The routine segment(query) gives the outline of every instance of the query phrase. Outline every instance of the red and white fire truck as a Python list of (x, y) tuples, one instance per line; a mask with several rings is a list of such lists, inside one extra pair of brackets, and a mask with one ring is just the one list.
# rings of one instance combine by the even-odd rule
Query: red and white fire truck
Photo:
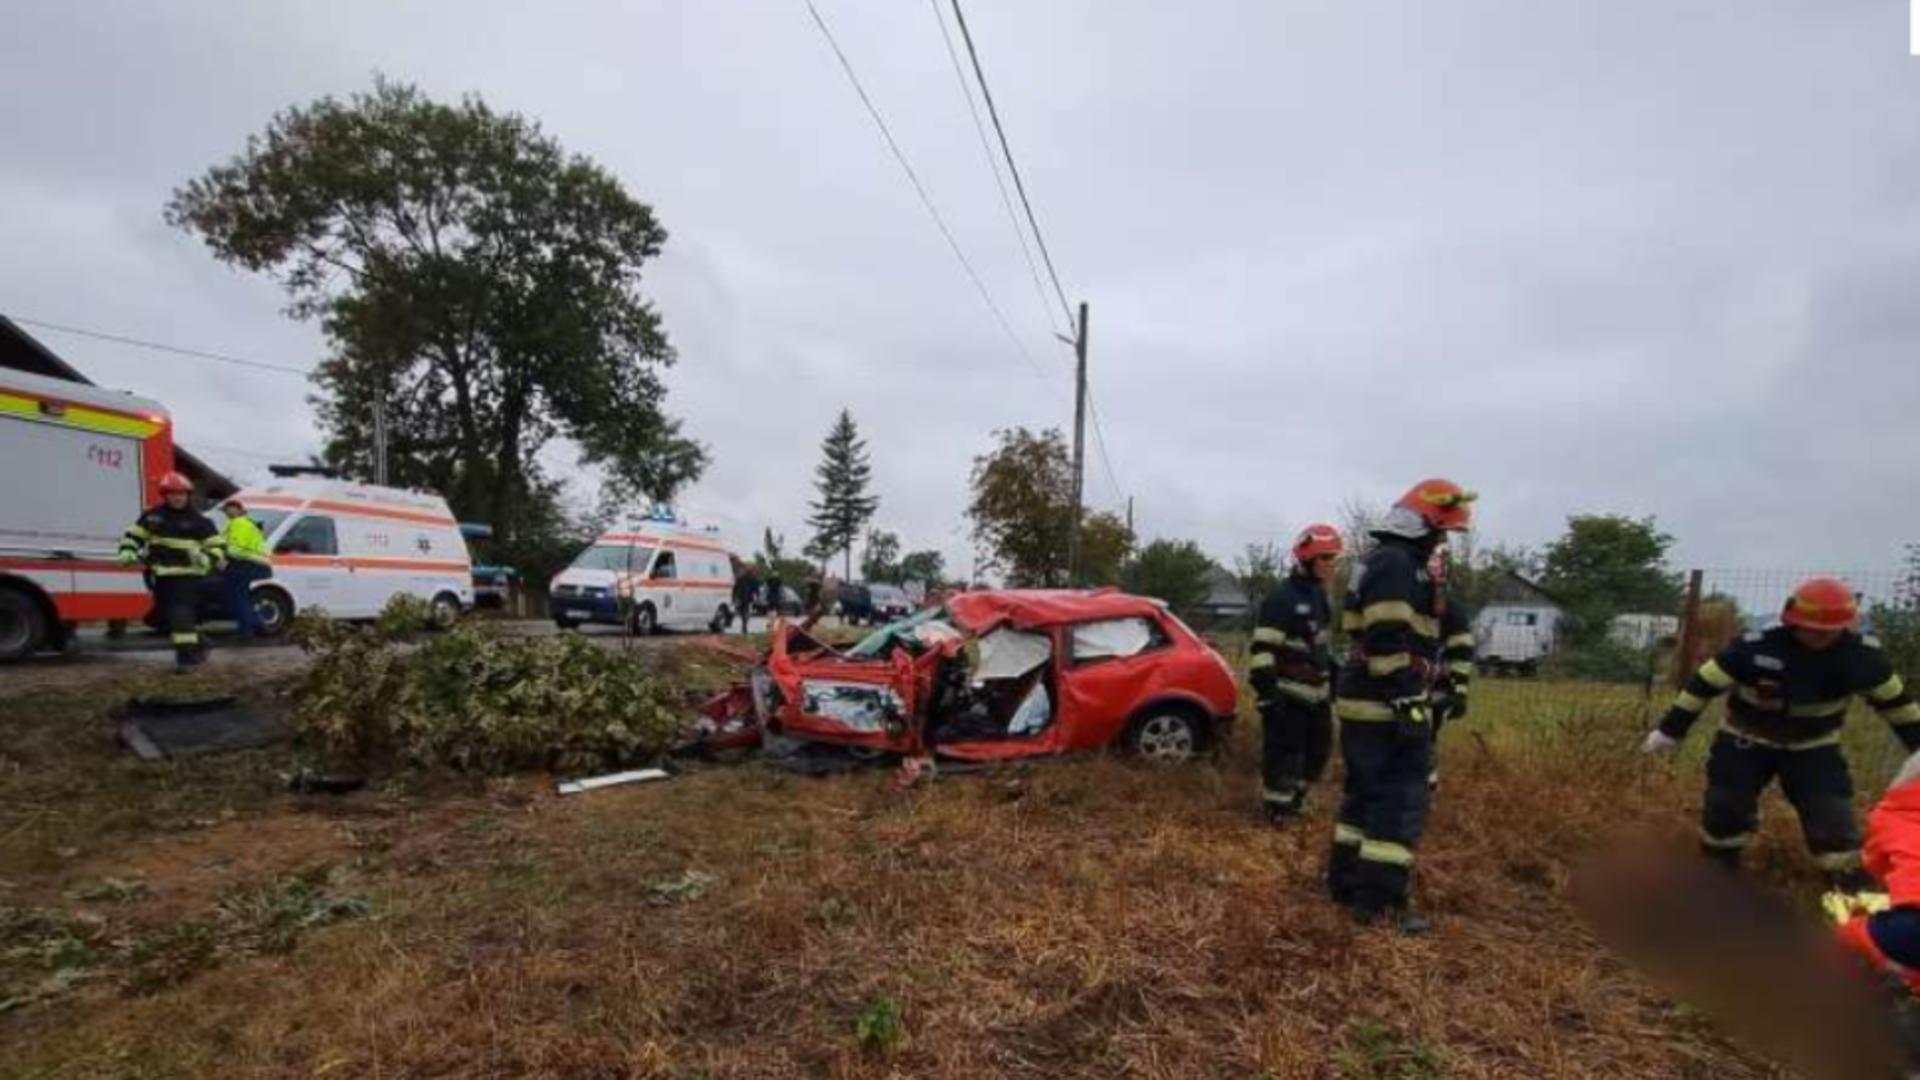
[(151, 602), (138, 567), (119, 566), (114, 555), (121, 535), (146, 507), (158, 502), (157, 480), (175, 466), (171, 420), (160, 404), (125, 393), (0, 368), (0, 660), (66, 645), (77, 622), (143, 619)]

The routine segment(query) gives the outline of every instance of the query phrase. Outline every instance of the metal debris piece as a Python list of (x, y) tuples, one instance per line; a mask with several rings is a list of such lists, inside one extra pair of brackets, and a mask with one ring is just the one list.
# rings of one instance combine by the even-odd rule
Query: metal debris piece
[(660, 768), (646, 768), (558, 783), (556, 790), (558, 794), (565, 795), (577, 794), (605, 787), (667, 779), (671, 774)]

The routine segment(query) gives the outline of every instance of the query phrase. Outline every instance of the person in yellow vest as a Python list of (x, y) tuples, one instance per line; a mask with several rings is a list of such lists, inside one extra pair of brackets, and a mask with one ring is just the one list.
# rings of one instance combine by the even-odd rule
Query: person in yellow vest
[(252, 582), (272, 577), (272, 569), (264, 535), (256, 523), (247, 517), (244, 505), (236, 498), (229, 498), (221, 507), (226, 519), (222, 530), (228, 559), (221, 576), (224, 605), (236, 624), (240, 641), (250, 644), (259, 632), (259, 625), (251, 594)]

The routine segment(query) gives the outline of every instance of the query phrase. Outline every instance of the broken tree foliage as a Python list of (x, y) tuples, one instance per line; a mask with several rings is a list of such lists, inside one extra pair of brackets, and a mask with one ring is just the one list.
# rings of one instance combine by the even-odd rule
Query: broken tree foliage
[(678, 691), (630, 657), (605, 650), (574, 634), (550, 638), (509, 638), (472, 622), (414, 641), (405, 620), (382, 620), (369, 628), (322, 621), (302, 630), (302, 644), (316, 657), (296, 692), (296, 732), (338, 761), (369, 769), (405, 767), (492, 774), (537, 770), (574, 774), (659, 760), (677, 735)]

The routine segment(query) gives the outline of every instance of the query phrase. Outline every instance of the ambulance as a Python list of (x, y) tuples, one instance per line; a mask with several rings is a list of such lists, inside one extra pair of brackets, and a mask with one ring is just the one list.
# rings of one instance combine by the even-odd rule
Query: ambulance
[(151, 400), (79, 383), (0, 368), (0, 659), (15, 659), (70, 643), (77, 622), (142, 619), (152, 605), (139, 568), (118, 565), (114, 555), (122, 533), (149, 506), (159, 503), (158, 482), (174, 465), (172, 426), (166, 410)]
[(551, 582), (548, 601), (555, 624), (565, 630), (587, 623), (619, 625), (642, 637), (663, 629), (720, 632), (732, 621), (733, 560), (716, 529), (693, 529), (673, 519), (653, 518), (635, 527), (604, 533)]
[(282, 632), (298, 612), (317, 611), (336, 619), (375, 618), (392, 597), (409, 594), (430, 604), (436, 625), (448, 626), (473, 605), (471, 557), (459, 526), (444, 499), (437, 494), (312, 477), (295, 477), (244, 490), (236, 496), (266, 537), (274, 575), (253, 585), (255, 607), (265, 634)]

